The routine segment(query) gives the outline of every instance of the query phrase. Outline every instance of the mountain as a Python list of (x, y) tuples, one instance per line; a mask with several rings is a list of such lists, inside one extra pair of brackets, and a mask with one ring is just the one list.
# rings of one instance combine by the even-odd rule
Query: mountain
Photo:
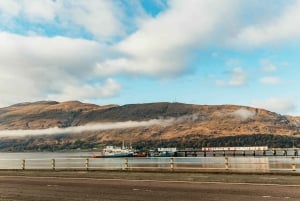
[[(53, 101), (40, 101), (32, 103), (21, 103), (0, 109), (0, 150), (9, 150), (14, 151), (31, 150), (72, 149), (81, 148), (85, 149), (98, 148), (107, 144), (119, 144), (124, 140), (139, 148), (146, 148), (158, 146), (174, 146), (184, 148), (208, 146), (253, 146), (257, 145), (280, 146), (286, 147), (299, 144), (298, 139), (300, 132), (300, 117), (286, 116), (262, 109), (235, 105), (197, 105), (178, 103), (169, 103), (165, 102), (157, 103), (118, 105), (109, 105), (99, 106), (94, 104), (82, 103), (78, 101), (59, 102)], [(20, 129), (27, 136), (19, 135)], [(43, 136), (45, 128), (48, 132)], [(36, 131), (33, 137), (32, 131)], [(62, 129), (51, 129), (55, 127)]]

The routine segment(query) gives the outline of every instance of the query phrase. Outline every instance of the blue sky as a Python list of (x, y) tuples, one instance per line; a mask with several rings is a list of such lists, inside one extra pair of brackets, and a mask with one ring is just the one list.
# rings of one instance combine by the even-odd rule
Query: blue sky
[(0, 106), (4, 107), (15, 103), (44, 100), (55, 100), (60, 101), (77, 100), (99, 104), (123, 104), (167, 101), (209, 105), (222, 104), (236, 104), (263, 108), (283, 114), (300, 115), (300, 108), (298, 88), (300, 84), (299, 74), (300, 36), (300, 1), (296, 0), (263, 1), (253, 0), (191, 0), (187, 1), (177, 0), (134, 0), (130, 1), (120, 0), (12, 0), (0, 2), (0, 49)]

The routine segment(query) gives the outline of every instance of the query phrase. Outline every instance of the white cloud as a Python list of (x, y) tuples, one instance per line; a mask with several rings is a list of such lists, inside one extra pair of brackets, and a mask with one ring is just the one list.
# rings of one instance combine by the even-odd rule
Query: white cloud
[(89, 0), (88, 3), (85, 1), (68, 1), (68, 9), (65, 5), (63, 13), (66, 14), (62, 16), (64, 20), (68, 20), (83, 27), (88, 31), (98, 38), (98, 40), (108, 39), (115, 36), (120, 36), (125, 34), (125, 26), (121, 23), (121, 19), (126, 17), (123, 14), (123, 10), (113, 1), (107, 1)]
[(120, 92), (121, 88), (121, 85), (116, 81), (110, 78), (108, 78), (101, 84), (87, 84), (75, 83), (66, 85), (59, 89), (56, 90), (58, 91), (54, 94), (50, 94), (47, 99), (54, 100), (62, 101), (67, 100), (85, 100), (87, 101), (91, 99), (100, 98), (107, 98), (112, 97), (116, 95)]
[(272, 76), (266, 76), (268, 77), (264, 77), (260, 79), (260, 82), (264, 84), (274, 85), (279, 84), (282, 82), (280, 78)]
[(300, 37), (300, 14), (299, 16), (300, 8), (300, 1), (292, 1), (292, 3), (287, 1), (287, 6), (282, 8), (278, 13), (274, 13), (266, 19), (261, 18), (260, 22), (249, 24), (237, 31), (237, 34), (232, 36), (232, 37), (229, 41), (229, 43), (241, 48), (247, 47), (254, 48), (263, 46), (268, 45), (276, 45), (280, 44), (284, 42), (294, 41), (295, 39), (299, 41)]
[(30, 20), (35, 21), (53, 21), (56, 15), (56, 11), (62, 6), (60, 5), (54, 1), (49, 1), (51, 0), (46, 1), (32, 0), (28, 1), (24, 0), (26, 1), (21, 1), (22, 11), (26, 17)]
[(224, 23), (232, 16), (227, 11), (231, 7), (230, 3), (235, 2), (230, 0), (225, 2), (215, 1), (202, 1), (192, 0), (188, 2), (175, 0), (170, 2), (169, 9), (159, 15), (155, 18), (147, 19), (142, 22), (138, 30), (115, 46), (115, 50), (119, 53), (119, 56), (112, 59), (108, 59), (104, 62), (98, 63), (98, 68), (101, 73), (106, 72), (107, 74), (118, 73), (140, 74), (144, 75), (163, 76), (170, 76), (182, 73), (188, 68), (188, 62), (191, 51), (206, 45), (213, 40), (220, 40), (216, 29), (225, 27)]
[(12, 16), (16, 16), (21, 10), (21, 8), (20, 3), (19, 5), (17, 1), (0, 1), (0, 7), (1, 15), (4, 16), (11, 18)]
[(277, 67), (269, 60), (267, 59), (265, 59), (261, 61), (261, 64), (263, 72), (270, 73), (276, 72), (277, 71)]
[(31, 101), (48, 98), (49, 96), (58, 98), (60, 100), (77, 99), (82, 100), (112, 97), (118, 93), (121, 87), (116, 81), (111, 78), (102, 79), (94, 74), (94, 68), (103, 55), (103, 47), (96, 42), (80, 39), (73, 39), (62, 37), (55, 37), (51, 38), (32, 36), (21, 36), (4, 32), (0, 32), (0, 46), (5, 48), (0, 48), (0, 91), (1, 95), (0, 104), (2, 106), (18, 102)]
[(296, 105), (293, 99), (291, 98), (271, 98), (266, 100), (260, 101), (253, 101), (251, 105), (255, 107), (262, 108), (275, 112), (283, 114), (293, 113), (296, 109)]
[(247, 74), (241, 67), (237, 67), (230, 71), (230, 77), (228, 81), (221, 80), (217, 80), (216, 83), (216, 85), (222, 87), (226, 86), (235, 87), (239, 87), (244, 86), (247, 82)]
[(45, 28), (45, 23), (56, 27), (56, 29), (66, 29), (70, 30), (69, 35), (73, 32), (85, 30), (100, 41), (109, 41), (114, 40), (114, 37), (122, 36), (127, 32), (128, 21), (126, 25), (125, 20), (129, 17), (125, 15), (121, 2), (113, 1), (100, 1), (96, 0), (76, 1), (70, 0), (60, 1), (44, 0), (46, 1), (34, 0), (11, 0), (9, 1), (1, 1), (0, 6), (1, 16), (6, 18), (6, 23), (9, 23), (15, 29), (20, 29), (21, 24), (18, 24), (18, 20), (22, 19), (31, 25), (27, 29), (26, 32), (34, 31), (32, 30), (35, 26)]
[(229, 86), (242, 86), (246, 84), (247, 79), (247, 75), (246, 73), (242, 68), (238, 67), (234, 69), (233, 70), (231, 74), (231, 77), (228, 83)]

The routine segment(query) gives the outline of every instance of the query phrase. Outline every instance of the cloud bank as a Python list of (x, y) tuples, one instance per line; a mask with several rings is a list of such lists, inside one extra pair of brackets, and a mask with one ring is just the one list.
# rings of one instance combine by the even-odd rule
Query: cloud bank
[(282, 114), (286, 114), (292, 112), (296, 110), (296, 105), (293, 99), (291, 98), (271, 98), (266, 100), (260, 101), (253, 101), (251, 105), (254, 107), (262, 108), (275, 112)]
[(25, 130), (0, 130), (0, 137), (13, 137), (34, 136), (46, 135), (67, 134), (73, 134), (85, 132), (101, 131), (105, 130), (118, 129), (122, 129), (140, 127), (158, 126), (162, 126), (162, 127), (180, 123), (185, 122), (192, 122), (198, 119), (198, 114), (194, 114), (192, 115), (187, 115), (177, 118), (156, 119), (152, 119), (147, 121), (136, 121), (116, 122), (112, 122), (92, 124), (89, 124), (81, 126), (62, 128), (57, 127), (45, 129)]
[(154, 126), (156, 125), (161, 126), (165, 126), (170, 125), (175, 122), (175, 119), (171, 118), (172, 119), (167, 119), (163, 120), (155, 119), (147, 121), (141, 121), (139, 122), (135, 121), (119, 122), (103, 123), (86, 125), (82, 126), (73, 127), (61, 128), (57, 128), (59, 127), (45, 129), (27, 130), (0, 130), (0, 137), (12, 137), (33, 136), (45, 135), (66, 134), (72, 134), (86, 132), (100, 131), (114, 129), (122, 129), (140, 127)]

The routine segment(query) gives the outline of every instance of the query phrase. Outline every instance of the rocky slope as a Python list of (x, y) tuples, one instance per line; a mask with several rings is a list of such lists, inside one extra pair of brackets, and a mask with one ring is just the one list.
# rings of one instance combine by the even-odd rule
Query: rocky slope
[[(72, 148), (90, 148), (109, 143), (117, 143), (125, 140), (139, 147), (160, 145), (177, 146), (184, 147), (191, 146), (195, 147), (206, 146), (205, 142), (215, 139), (234, 139), (239, 141), (243, 138), (247, 139), (251, 136), (257, 135), (262, 136), (271, 136), (272, 139), (277, 136), (297, 137), (300, 133), (300, 121), (299, 117), (284, 116), (279, 114), (262, 109), (232, 105), (194, 105), (178, 103), (159, 103), (137, 104), (123, 105), (125, 106), (111, 105), (101, 106), (73, 101), (59, 103), (54, 101), (42, 101), (40, 102), (19, 104), (0, 109), (0, 150), (20, 149), (20, 143), (24, 149), (48, 149), (54, 146), (61, 149)], [(47, 135), (30, 136), (31, 130), (44, 129), (56, 127), (63, 128), (70, 128), (86, 126), (80, 132), (76, 131), (62, 129)], [(25, 137), (14, 135), (19, 129), (29, 131)], [(269, 137), (265, 142), (253, 141), (252, 145), (264, 144), (268, 143)], [(88, 129), (96, 125), (98, 129)], [(9, 130), (13, 130), (10, 134), (4, 133)]]

